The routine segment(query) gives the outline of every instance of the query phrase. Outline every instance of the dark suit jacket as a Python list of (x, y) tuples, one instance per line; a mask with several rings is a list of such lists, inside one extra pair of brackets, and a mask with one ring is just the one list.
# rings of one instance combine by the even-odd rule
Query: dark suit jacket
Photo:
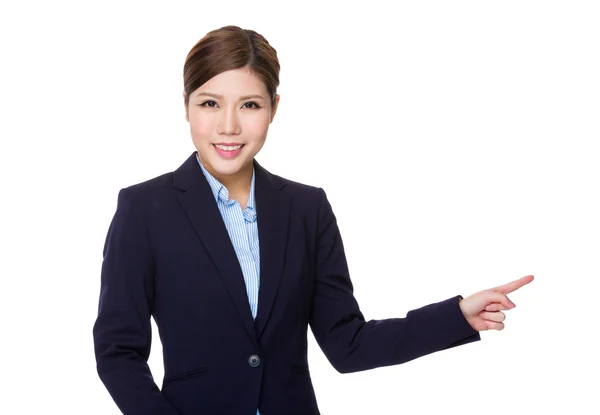
[[(118, 406), (127, 415), (181, 415), (224, 414), (255, 415), (258, 406), (262, 415), (319, 414), (307, 360), (307, 331), (309, 324), (321, 349), (336, 370), (346, 373), (399, 364), (430, 353), (480, 339), (479, 334), (470, 327), (458, 307), (459, 296), (408, 312), (407, 317), (365, 321), (354, 296), (341, 238), (333, 211), (322, 189), (293, 182), (269, 173), (255, 161), (255, 191), (260, 250), (260, 286), (257, 318), (253, 321), (242, 272), (211, 190), (193, 153), (176, 171), (121, 190), (105, 244), (98, 316), (93, 329), (98, 374)], [(151, 344), (151, 315), (155, 319), (162, 342), (165, 376), (160, 390), (155, 383), (147, 365)]]

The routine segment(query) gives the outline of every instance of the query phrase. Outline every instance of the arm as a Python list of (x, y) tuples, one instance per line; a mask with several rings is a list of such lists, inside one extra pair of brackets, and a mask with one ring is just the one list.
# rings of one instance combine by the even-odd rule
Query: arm
[(315, 277), (312, 307), (310, 317), (310, 325), (316, 340), (326, 356), (335, 369), (342, 373), (365, 370), (402, 363), (430, 353), (478, 340), (481, 336), (467, 322), (458, 304), (462, 297), (458, 296), (408, 312), (406, 318), (395, 318), (365, 321), (354, 296), (341, 237), (334, 214), (324, 191), (320, 189), (321, 195), (318, 221)]
[(109, 228), (104, 248), (101, 276), (101, 285), (98, 314), (93, 330), (94, 343), (98, 374), (118, 407), (125, 415), (177, 415), (178, 413), (164, 398), (154, 381), (147, 362), (151, 347), (151, 327), (150, 320), (153, 298), (153, 261), (146, 230), (141, 213), (136, 208), (130, 191), (124, 189), (119, 192), (117, 209)]

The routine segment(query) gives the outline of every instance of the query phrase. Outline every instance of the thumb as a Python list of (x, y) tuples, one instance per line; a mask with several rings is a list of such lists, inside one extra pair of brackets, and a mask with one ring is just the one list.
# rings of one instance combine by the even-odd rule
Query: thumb
[(499, 303), (503, 305), (507, 309), (511, 309), (515, 307), (515, 305), (505, 294), (495, 291), (487, 291), (485, 296), (486, 306), (493, 303)]

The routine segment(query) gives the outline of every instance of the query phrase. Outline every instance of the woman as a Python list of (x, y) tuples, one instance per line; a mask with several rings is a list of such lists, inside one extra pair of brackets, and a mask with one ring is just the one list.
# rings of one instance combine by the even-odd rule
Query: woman
[[(289, 181), (268, 172), (254, 160), (264, 143), (281, 98), (277, 93), (279, 66), (276, 52), (260, 34), (230, 25), (210, 32), (191, 49), (184, 66), (184, 104), (196, 151), (177, 170), (121, 190), (105, 244), (99, 310), (93, 333), (98, 373), (123, 414), (165, 415), (218, 414), (319, 414), (307, 361), (307, 331), (309, 325), (326, 357), (339, 372), (345, 373), (398, 364), (424, 355), (480, 339), (479, 330), (502, 330), (505, 310), (515, 307), (506, 294), (533, 280), (533, 275), (465, 298), (458, 296), (408, 312), (407, 317), (365, 321), (354, 296), (340, 234), (333, 211), (322, 189)], [(151, 343), (151, 315), (156, 321), (163, 348), (165, 376), (159, 390), (147, 365)]]

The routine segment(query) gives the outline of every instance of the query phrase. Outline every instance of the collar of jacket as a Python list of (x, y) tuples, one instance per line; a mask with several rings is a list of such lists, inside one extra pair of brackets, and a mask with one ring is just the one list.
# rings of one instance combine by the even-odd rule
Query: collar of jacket
[(242, 271), (209, 184), (198, 163), (195, 152), (173, 173), (173, 186), (182, 191), (178, 199), (196, 233), (201, 240), (224, 281), (236, 306), (241, 322), (253, 340), (258, 341), (268, 321), (282, 275), (288, 232), (292, 196), (285, 189), (286, 181), (280, 177), (272, 174), (262, 167), (257, 161), (253, 160), (255, 172), (255, 195), (259, 241), (260, 263), (260, 279), (257, 317), (253, 321)]

